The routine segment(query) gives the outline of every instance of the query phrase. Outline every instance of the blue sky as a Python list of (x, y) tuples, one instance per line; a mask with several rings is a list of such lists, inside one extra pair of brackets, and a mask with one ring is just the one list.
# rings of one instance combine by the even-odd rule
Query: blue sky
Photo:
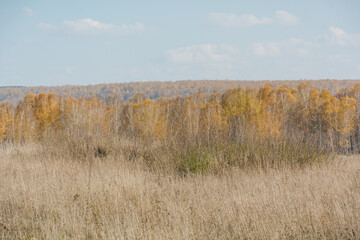
[(308, 0), (238, 1), (224, 0), (172, 1), (168, 0), (156, 1), (134, 0), (130, 1), (52, 0), (0, 0), (0, 86), (9, 85), (62, 85), (71, 84), (82, 85), (102, 83), (141, 81), (169, 81), (194, 79), (273, 80), (319, 79), (327, 78), (336, 79), (360, 79), (360, 0)]

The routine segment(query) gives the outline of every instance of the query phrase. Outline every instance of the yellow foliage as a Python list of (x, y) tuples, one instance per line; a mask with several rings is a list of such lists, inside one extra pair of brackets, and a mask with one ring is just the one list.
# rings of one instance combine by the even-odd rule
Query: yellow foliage
[(9, 114), (4, 110), (6, 109), (0, 108), (0, 143), (2, 143), (7, 137), (8, 123), (9, 125), (10, 119)]
[(216, 139), (226, 140), (233, 138), (237, 141), (243, 140), (245, 135), (255, 139), (268, 138), (278, 140), (287, 139), (293, 131), (298, 131), (306, 137), (315, 136), (318, 141), (335, 149), (352, 147), (354, 137), (359, 138), (355, 133), (360, 128), (360, 106), (359, 102), (360, 94), (360, 85), (355, 86), (346, 92), (333, 96), (329, 90), (324, 89), (320, 92), (308, 83), (302, 83), (296, 88), (291, 88), (284, 86), (273, 88), (268, 84), (257, 90), (250, 88), (245, 89), (241, 88), (229, 89), (223, 94), (217, 93), (208, 96), (201, 92), (185, 97), (146, 99), (145, 94), (138, 94), (128, 102), (124, 102), (116, 96), (108, 96), (106, 102), (94, 96), (87, 99), (67, 97), (59, 97), (54, 94), (28, 94), (10, 114), (9, 107), (0, 107), (0, 143), (9, 138), (17, 142), (41, 140), (45, 137), (72, 136), (80, 138), (88, 136), (113, 136), (122, 134), (131, 137), (148, 137), (162, 141), (167, 141), (180, 138), (184, 141), (203, 141), (209, 144)]

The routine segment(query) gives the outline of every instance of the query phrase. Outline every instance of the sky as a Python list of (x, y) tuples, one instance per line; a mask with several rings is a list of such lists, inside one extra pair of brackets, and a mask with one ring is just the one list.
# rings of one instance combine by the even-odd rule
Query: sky
[(104, 83), (144, 81), (163, 81), (215, 79), (246, 80), (288, 80), (311, 79), (360, 79), (360, 0), (354, 0), (251, 0), (191, 0), (174, 1), (166, 0), (120, 0), (105, 0), (101, 1), (85, 0), (0, 0), (0, 86), (81, 85)]

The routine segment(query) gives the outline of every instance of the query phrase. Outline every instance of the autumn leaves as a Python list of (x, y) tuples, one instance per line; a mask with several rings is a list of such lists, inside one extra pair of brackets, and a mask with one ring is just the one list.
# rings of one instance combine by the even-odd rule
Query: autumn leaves
[(258, 89), (243, 88), (229, 89), (224, 94), (216, 93), (207, 96), (201, 92), (186, 97), (160, 98), (156, 100), (146, 99), (138, 95), (130, 101), (126, 102), (115, 96), (109, 96), (106, 101), (93, 97), (86, 99), (78, 99), (67, 96), (57, 96), (53, 94), (29, 94), (15, 107), (5, 103), (0, 104), (0, 141), (22, 142), (41, 141), (45, 139), (68, 136), (79, 138), (87, 136), (141, 138), (166, 142), (175, 141), (192, 141), (198, 144), (239, 143), (246, 141), (250, 138), (259, 140), (268, 139), (279, 142), (289, 140), (295, 136), (302, 139), (311, 139), (313, 144), (336, 151), (348, 152), (360, 149), (360, 105), (360, 85), (355, 86), (334, 97), (326, 88), (320, 91), (307, 83), (301, 83), (297, 88), (291, 88), (285, 87), (273, 88), (268, 84)]

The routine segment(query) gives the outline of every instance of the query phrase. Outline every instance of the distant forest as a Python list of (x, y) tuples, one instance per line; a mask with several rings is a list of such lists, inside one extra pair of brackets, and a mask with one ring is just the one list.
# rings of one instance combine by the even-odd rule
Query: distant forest
[(316, 87), (320, 90), (327, 89), (333, 94), (340, 93), (345, 89), (351, 87), (360, 82), (360, 80), (288, 80), (284, 81), (280, 80), (272, 81), (263, 80), (259, 81), (244, 81), (222, 80), (193, 80), (170, 82), (140, 82), (120, 83), (102, 84), (83, 86), (70, 85), (50, 87), (45, 86), (27, 87), (15, 86), (17, 87), (0, 87), (0, 102), (9, 102), (16, 105), (21, 100), (28, 94), (32, 93), (36, 94), (43, 93), (54, 93), (59, 96), (66, 95), (76, 98), (87, 98), (93, 96), (104, 100), (110, 95), (112, 96), (117, 95), (120, 99), (127, 100), (132, 99), (135, 95), (139, 93), (143, 94), (145, 98), (155, 99), (161, 97), (187, 96), (199, 92), (200, 90), (206, 94), (210, 94), (214, 92), (224, 93), (228, 89), (237, 87), (258, 89), (268, 83), (273, 87), (277, 87), (284, 86), (292, 88), (298, 86), (300, 82), (310, 82), (312, 86)]

